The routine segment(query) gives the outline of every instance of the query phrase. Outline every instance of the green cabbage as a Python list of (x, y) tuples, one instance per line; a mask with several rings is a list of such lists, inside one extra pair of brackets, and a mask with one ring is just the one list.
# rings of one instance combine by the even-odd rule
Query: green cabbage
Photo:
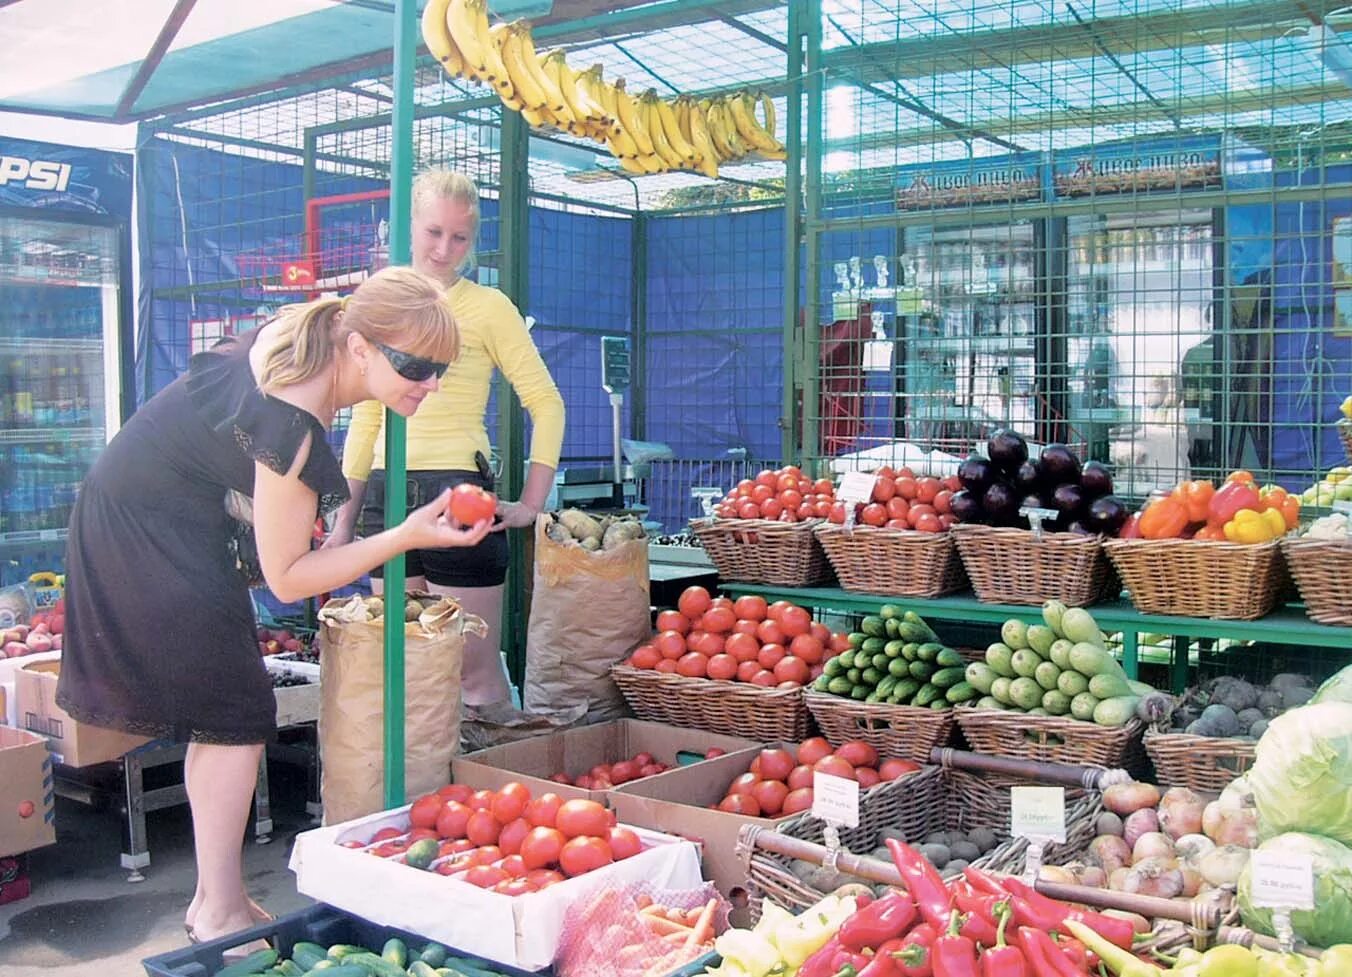
[(1309, 704), (1316, 704), (1321, 702), (1334, 701), (1352, 703), (1352, 665), (1349, 665), (1331, 677), (1322, 684), (1311, 699)]
[(1256, 746), (1256, 758), (1246, 777), (1252, 790), (1259, 817), (1259, 837), (1266, 838), (1288, 831), (1309, 831), (1352, 845), (1352, 703), (1325, 702), (1293, 709), (1274, 719)]
[[(1315, 909), (1311, 911), (1292, 911), (1291, 916), (1292, 927), (1296, 934), (1314, 946), (1325, 947), (1352, 941), (1352, 849), (1322, 836), (1287, 832), (1267, 841), (1258, 850), (1310, 854), (1313, 864)], [(1275, 936), (1271, 909), (1253, 907), (1251, 903), (1251, 867), (1246, 865), (1238, 882), (1238, 903), (1244, 923), (1254, 931)]]

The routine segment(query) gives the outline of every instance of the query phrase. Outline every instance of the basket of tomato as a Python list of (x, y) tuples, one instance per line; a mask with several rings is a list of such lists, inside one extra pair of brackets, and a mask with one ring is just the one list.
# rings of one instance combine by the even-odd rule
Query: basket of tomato
[(917, 477), (909, 467), (895, 470), (885, 466), (873, 473), (875, 478), (869, 502), (855, 504), (852, 515), (845, 502), (836, 501), (829, 514), (827, 523), (817, 525), (814, 531), (844, 590), (898, 596), (933, 598), (960, 590), (967, 586), (967, 577), (953, 539), (947, 531), (956, 520), (950, 509), (950, 499), (960, 487), (957, 478)]

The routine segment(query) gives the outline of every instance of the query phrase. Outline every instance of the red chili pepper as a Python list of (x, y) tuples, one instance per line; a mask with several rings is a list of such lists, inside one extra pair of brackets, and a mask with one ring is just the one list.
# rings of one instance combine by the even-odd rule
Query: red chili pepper
[(892, 954), (897, 961), (901, 977), (933, 977), (932, 947), (939, 934), (929, 923), (923, 923), (910, 931), (901, 941), (901, 949)]
[(1077, 970), (1087, 973), (1091, 971), (1090, 953), (1081, 941), (1072, 937), (1058, 935), (1054, 942), (1060, 953), (1072, 962)]
[(1084, 972), (1075, 967), (1068, 958), (1061, 954), (1047, 932), (1029, 927), (1020, 927), (1018, 931), (1018, 941), (1024, 950), (1026, 960), (1032, 965), (1033, 977), (1084, 977)]
[(916, 921), (918, 913), (914, 900), (908, 891), (894, 889), (861, 910), (857, 910), (842, 925), (838, 933), (842, 946), (852, 950), (877, 947), (886, 941), (904, 935)]
[(933, 948), (934, 962), (934, 977), (978, 977), (978, 965), (977, 950), (975, 942), (959, 933), (963, 915), (954, 910), (951, 914), (950, 922), (946, 934), (936, 940)]
[(842, 950), (838, 933), (831, 936), (827, 942), (805, 960), (798, 970), (798, 977), (832, 977), (836, 972), (838, 967), (833, 966), (836, 954)]
[(919, 851), (900, 841), (890, 838), (885, 841), (895, 865), (923, 918), (940, 933), (948, 927), (951, 908), (951, 896), (942, 878), (934, 867)]
[(1012, 914), (1007, 904), (1001, 903), (999, 909), (999, 919), (995, 943), (984, 950), (980, 958), (981, 968), (981, 977), (1029, 977), (1028, 968), (1023, 952), (1017, 947), (1006, 944), (1006, 929), (1010, 922)]
[(978, 893), (969, 885), (954, 885), (954, 900), (956, 907), (968, 916), (961, 929), (962, 934), (987, 947), (994, 946), (996, 939), (996, 933), (999, 917), (998, 908), (1003, 905), (1007, 909), (1008, 895), (995, 896)]
[(896, 960), (888, 954), (875, 953), (866, 965), (858, 972), (858, 977), (897, 977), (898, 969)]
[(1084, 924), (1112, 943), (1124, 949), (1131, 949), (1135, 935), (1134, 927), (1130, 922), (1090, 911), (1079, 910), (1059, 901), (1044, 896), (1031, 887), (1012, 877), (1004, 881), (1005, 886), (1017, 898), (1013, 904), (1016, 923), (1021, 926), (1028, 926), (1047, 932), (1060, 928), (1065, 919), (1073, 919)]
[(973, 889), (978, 892), (996, 896), (1005, 897), (1009, 895), (1009, 891), (998, 880), (977, 868), (970, 866), (963, 869), (964, 878)]

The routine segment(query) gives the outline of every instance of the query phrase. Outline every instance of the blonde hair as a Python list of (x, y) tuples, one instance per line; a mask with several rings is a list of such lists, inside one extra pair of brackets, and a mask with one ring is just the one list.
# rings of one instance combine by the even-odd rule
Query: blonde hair
[(453, 362), (460, 354), (460, 335), (440, 282), (406, 266), (384, 268), (367, 279), (347, 298), (330, 297), (282, 308), (277, 317), (281, 325), (279, 339), (266, 356), (261, 373), (261, 386), (265, 393), (306, 381), (327, 368), (348, 335), (355, 332), (370, 341), (381, 343), (440, 362)]
[(443, 167), (437, 167), (422, 171), (411, 183), (411, 211), (414, 216), (418, 215), (426, 205), (439, 200), (451, 200), (463, 203), (470, 209), (473, 222), (473, 240), (464, 260), (456, 270), (458, 274), (465, 275), (477, 265), (476, 249), (480, 220), (480, 200), (477, 186), (471, 178), (462, 172)]

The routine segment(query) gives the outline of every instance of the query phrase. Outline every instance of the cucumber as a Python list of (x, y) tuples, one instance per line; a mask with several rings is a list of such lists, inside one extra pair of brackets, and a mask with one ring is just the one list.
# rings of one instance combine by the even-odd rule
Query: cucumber
[(921, 661), (910, 662), (909, 669), (909, 673), (911, 677), (927, 681), (932, 676), (936, 670), (932, 663)]
[(364, 947), (350, 944), (332, 944), (326, 952), (328, 958), (336, 961), (340, 961), (347, 956), (359, 953), (370, 953), (371, 951)]
[(305, 977), (370, 977), (370, 972), (366, 967), (355, 964), (339, 964), (327, 961), (333, 965), (326, 967), (322, 967), (323, 961), (306, 973)]
[(884, 654), (887, 658), (893, 659), (901, 656), (905, 643), (899, 639), (888, 641), (884, 648)]
[(823, 675), (828, 678), (833, 678), (843, 673), (845, 666), (841, 660), (844, 655), (853, 653), (849, 652), (844, 652), (839, 655), (827, 659), (823, 665)]
[(892, 659), (883, 653), (879, 653), (872, 656), (871, 664), (873, 668), (884, 672)]
[(885, 636), (891, 639), (897, 638), (899, 634), (899, 622), (888, 618), (884, 623)]
[(330, 969), (334, 969), (341, 966), (332, 959), (327, 957), (315, 963), (310, 969), (305, 972), (304, 977), (319, 977), (319, 975), (326, 974)]
[(1057, 680), (1057, 687), (1059, 691), (1072, 698), (1081, 693), (1089, 690), (1089, 680), (1075, 670), (1067, 669), (1060, 673)]
[(904, 613), (903, 609), (891, 603), (880, 606), (878, 614), (885, 620), (900, 620), (904, 618)]
[(452, 956), (448, 955), (444, 965), (453, 971), (466, 977), (504, 977), (494, 967), (494, 965), (476, 957)]
[(861, 683), (871, 688), (876, 687), (881, 680), (885, 673), (870, 665), (861, 672)]
[(408, 977), (436, 977), (437, 972), (436, 969), (420, 959), (415, 959), (407, 968)]
[(990, 695), (991, 687), (998, 675), (990, 666), (983, 662), (973, 662), (966, 666), (963, 679), (974, 686), (983, 695)]
[(930, 707), (933, 710), (942, 710), (952, 708), (951, 703), (941, 697), (931, 702)]
[(822, 692), (829, 692), (830, 677), (823, 672), (813, 682), (811, 687), (813, 691)]
[(827, 691), (832, 694), (840, 696), (848, 696), (854, 684), (844, 675), (839, 675), (829, 680)]
[(1089, 679), (1088, 689), (1099, 699), (1104, 700), (1133, 695), (1130, 688), (1125, 679), (1109, 673), (1101, 673), (1093, 676)]
[(1046, 692), (1042, 698), (1042, 707), (1050, 714), (1054, 716), (1066, 715), (1070, 710), (1071, 698), (1058, 690), (1053, 689)]
[(850, 694), (851, 698), (857, 701), (865, 701), (873, 690), (872, 686), (862, 684), (858, 684), (853, 687)]
[(890, 695), (892, 691), (898, 683), (898, 678), (889, 674), (884, 676), (878, 684), (876, 690), (877, 693), (884, 698)]
[(945, 646), (941, 648), (935, 659), (935, 664), (942, 668), (957, 667), (966, 667), (967, 661), (960, 654), (951, 648)]
[(935, 701), (943, 698), (943, 690), (932, 684), (928, 683), (921, 687), (913, 699), (911, 704), (917, 706), (926, 707), (931, 705)]
[(899, 679), (889, 694), (889, 699), (892, 703), (901, 704), (909, 703), (920, 689), (923, 684), (914, 678), (904, 677)]
[(885, 703), (887, 697), (876, 688), (874, 688), (863, 701), (867, 704), (876, 704)]
[(396, 965), (382, 956), (369, 952), (364, 953), (352, 954), (343, 958), (344, 964), (355, 964), (365, 967), (372, 977), (408, 977), (404, 968)]
[(1128, 679), (1127, 684), (1132, 694), (1143, 697), (1156, 691), (1153, 687), (1146, 683), (1140, 681)]
[(910, 663), (904, 659), (892, 659), (888, 666), (888, 671), (889, 675), (899, 678), (906, 678), (909, 674)]
[(866, 635), (874, 637), (880, 637), (885, 635), (885, 621), (880, 617), (870, 615), (863, 618), (860, 624), (860, 630)]
[(1139, 701), (1139, 697), (1131, 695), (1108, 698), (1100, 701), (1093, 711), (1093, 721), (1098, 725), (1108, 727), (1119, 727), (1124, 725), (1134, 717), (1136, 706)]
[(850, 681), (851, 685), (857, 685), (861, 683), (863, 671), (861, 667), (856, 666), (847, 670), (845, 677)]
[(997, 674), (1010, 678), (1018, 677), (1012, 666), (1013, 650), (1001, 642), (996, 642), (989, 646), (985, 654), (985, 661)]
[(1033, 677), (1043, 689), (1048, 691), (1056, 689), (1061, 670), (1055, 665), (1049, 661), (1043, 661), (1036, 667)]
[(1014, 651), (1029, 649), (1027, 638), (1028, 624), (1018, 619), (1009, 619), (1001, 627), (1001, 640)]
[(1044, 624), (1036, 624), (1029, 627), (1026, 634), (1026, 639), (1030, 648), (1035, 651), (1045, 659), (1049, 657), (1051, 647), (1058, 638), (1055, 632)]
[(293, 945), (291, 952), (291, 960), (297, 963), (303, 972), (313, 968), (316, 963), (327, 958), (327, 952), (325, 948), (315, 943), (306, 941), (299, 941)]
[(382, 958), (401, 968), (406, 968), (409, 960), (409, 953), (408, 948), (404, 941), (396, 937), (392, 937), (385, 942), (380, 954)]
[(1101, 630), (1091, 614), (1083, 608), (1067, 608), (1061, 616), (1059, 631), (1065, 638), (1077, 643), (1091, 643), (1101, 646), (1103, 641)]
[(1020, 677), (1033, 678), (1037, 668), (1042, 663), (1042, 659), (1032, 649), (1020, 649), (1013, 652), (1011, 658), (1011, 665), (1016, 675)]
[(979, 695), (978, 689), (966, 681), (961, 681), (946, 690), (945, 697), (949, 703), (956, 704), (976, 699)]
[(917, 660), (918, 656), (919, 643), (914, 642), (910, 642), (903, 645), (902, 652), (902, 657), (908, 661), (912, 661)]
[(859, 665), (861, 661), (871, 659), (873, 655), (883, 653), (886, 646), (886, 642), (883, 638), (873, 637), (866, 640), (864, 644), (857, 651), (855, 657), (855, 664)]
[(1071, 715), (1076, 719), (1084, 721), (1092, 721), (1099, 701), (1092, 693), (1085, 691), (1074, 696), (1071, 701)]
[(230, 964), (216, 971), (213, 977), (248, 977), (259, 974), (273, 967), (279, 959), (279, 955), (276, 949), (269, 947), (251, 953), (240, 960)]
[(997, 699), (990, 695), (986, 695), (981, 697), (974, 705), (975, 708), (982, 709), (1004, 710), (1007, 707)]
[(426, 944), (418, 954), (418, 959), (434, 968), (440, 967), (445, 963), (448, 953), (447, 947), (433, 941)]
[(1071, 668), (1069, 655), (1075, 644), (1066, 639), (1059, 639), (1052, 644), (1048, 656), (1049, 660), (1063, 670)]
[(288, 959), (280, 962), (274, 969), (280, 972), (283, 977), (303, 977), (305, 969), (295, 962), (294, 959)]
[(1013, 680), (1009, 688), (1009, 693), (1012, 704), (1021, 709), (1028, 711), (1040, 707), (1044, 690), (1030, 677), (1021, 677)]
[(854, 650), (861, 646), (863, 642), (869, 636), (861, 631), (848, 633), (847, 638), (849, 650)]
[(940, 651), (944, 649), (943, 645), (937, 642), (927, 642), (920, 645), (917, 652), (918, 658), (922, 661), (934, 663)]
[(965, 669), (960, 667), (952, 667), (938, 670), (930, 677), (931, 683), (945, 689), (964, 681)]
[(1008, 706), (1013, 705), (1013, 701), (1010, 695), (1010, 687), (1013, 680), (1005, 676), (999, 676), (991, 683), (990, 695), (1003, 705)]
[(937, 641), (938, 637), (921, 617), (913, 611), (906, 611), (903, 615), (903, 620), (906, 625), (914, 630), (918, 633), (926, 635), (926, 637), (917, 639), (922, 641), (926, 640), (933, 641)]

